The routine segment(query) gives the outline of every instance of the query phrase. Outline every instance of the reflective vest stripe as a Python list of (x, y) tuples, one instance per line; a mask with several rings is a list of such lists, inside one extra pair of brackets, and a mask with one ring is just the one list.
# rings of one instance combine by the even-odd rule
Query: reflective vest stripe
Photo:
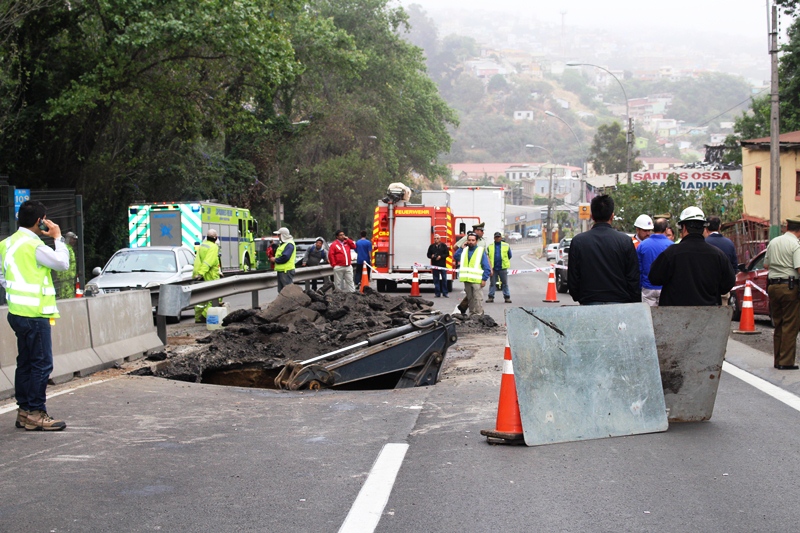
[(6, 284), (6, 288), (14, 291), (23, 292), (34, 294), (38, 294), (39, 286), (34, 284), (30, 284), (23, 281), (8, 281)]
[(6, 296), (7, 301), (14, 304), (27, 306), (34, 307), (40, 307), (41, 299), (29, 296), (24, 296), (16, 294), (8, 293)]
[(55, 306), (46, 306), (42, 307), (42, 314), (48, 315), (52, 315), (57, 313), (57, 307)]

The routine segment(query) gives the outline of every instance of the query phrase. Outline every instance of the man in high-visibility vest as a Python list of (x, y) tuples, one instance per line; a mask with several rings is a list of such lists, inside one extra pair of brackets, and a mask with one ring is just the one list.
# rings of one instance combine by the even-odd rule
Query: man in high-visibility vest
[(72, 232), (67, 232), (64, 236), (69, 254), (70, 267), (65, 271), (61, 272), (56, 271), (53, 281), (57, 291), (57, 299), (67, 299), (74, 298), (76, 293), (77, 267), (75, 249), (77, 242), (77, 235)]
[(470, 315), (483, 315), (482, 298), (482, 290), (490, 276), (491, 271), (485, 250), (477, 244), (478, 236), (473, 232), (469, 232), (466, 247), (457, 249), (454, 259), (460, 262), (459, 279), (464, 285)]
[(502, 286), (502, 292), (504, 297), (505, 303), (512, 303), (510, 297), (510, 291), (508, 286), (507, 275), (512, 255), (510, 245), (502, 240), (502, 235), (499, 231), (494, 234), (494, 242), (488, 248), (487, 252), (491, 270), (491, 275), (487, 303), (494, 303), (494, 296), (496, 289), (496, 284), (499, 277)]
[[(53, 419), (46, 411), (46, 388), (53, 364), (51, 329), (59, 315), (56, 305), (56, 292), (52, 281), (51, 270), (62, 271), (69, 269), (69, 253), (58, 225), (47, 219), (45, 206), (39, 201), (26, 201), (20, 207), (18, 216), (19, 228), (14, 234), (0, 242), (0, 284), (5, 288), (8, 307), (8, 322), (16, 335), (18, 351), (15, 375), (15, 396), (18, 406), (16, 426), (30, 431), (37, 430), (56, 431), (65, 429), (66, 422)], [(55, 241), (55, 252), (41, 240), (40, 236), (52, 237)]]
[(295, 273), (296, 257), (296, 247), (292, 236), (287, 228), (281, 227), (278, 231), (272, 232), (279, 236), (280, 244), (277, 249), (274, 257), (269, 260), (274, 265), (274, 269), (277, 273), (277, 278), (278, 284), (277, 289), (279, 294), (285, 287), (293, 284), (293, 277)]
[[(217, 230), (209, 229), (207, 233), (207, 238), (197, 249), (194, 265), (193, 272), (195, 279), (199, 281), (210, 281), (219, 279), (222, 275), (220, 270), (219, 251), (219, 247), (216, 242), (218, 238)], [(211, 301), (204, 304), (195, 306), (195, 323), (202, 323), (206, 321), (208, 310), (212, 305)]]

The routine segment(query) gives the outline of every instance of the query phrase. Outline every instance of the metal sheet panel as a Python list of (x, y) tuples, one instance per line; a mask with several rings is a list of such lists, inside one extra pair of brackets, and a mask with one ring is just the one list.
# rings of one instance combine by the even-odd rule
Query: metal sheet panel
[(428, 247), (432, 241), (431, 217), (397, 217), (395, 221), (394, 258), (394, 268), (407, 269), (412, 268), (414, 263), (429, 264), (426, 255)]
[(729, 336), (732, 308), (728, 307), (655, 307), (651, 310), (664, 394), (670, 422), (704, 421), (710, 419), (712, 415), (722, 366)]
[(155, 246), (181, 246), (182, 242), (181, 227), (181, 212), (177, 210), (150, 210), (150, 245)]
[(668, 426), (650, 310), (646, 304), (618, 304), (614, 305), (520, 308), (508, 309), (506, 318), (525, 441), (530, 446), (543, 444), (666, 431)]

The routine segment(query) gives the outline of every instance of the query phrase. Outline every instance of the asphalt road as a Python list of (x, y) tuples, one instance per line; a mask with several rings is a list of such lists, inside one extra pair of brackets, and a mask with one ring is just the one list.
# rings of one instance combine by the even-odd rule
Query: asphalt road
[[(184, 383), (146, 377), (116, 376), (110, 373), (52, 388), (48, 410), (68, 421), (66, 432), (36, 433), (13, 429), (13, 405), (0, 410), (0, 468), (0, 518), (3, 531), (286, 531), (341, 531), (429, 532), (476, 531), (794, 531), (797, 527), (796, 499), (800, 467), (796, 444), (800, 412), (726, 372), (722, 374), (713, 418), (706, 423), (674, 424), (664, 433), (531, 447), (488, 445), (478, 431), (494, 428), (505, 331), (493, 335), (463, 336), (448, 354), (441, 382), (434, 387), (383, 391), (294, 393)], [(728, 346), (728, 360), (787, 390), (799, 393), (797, 381), (772, 369), (769, 355), (732, 340)], [(511, 278), (513, 306), (563, 305), (572, 301), (562, 294), (560, 304), (542, 304), (547, 276), (538, 272)], [(487, 311), (501, 321), (508, 304), (486, 304)], [(435, 306), (444, 310), (456, 300), (434, 299)], [(512, 260), (512, 268), (525, 268), (522, 252)]]

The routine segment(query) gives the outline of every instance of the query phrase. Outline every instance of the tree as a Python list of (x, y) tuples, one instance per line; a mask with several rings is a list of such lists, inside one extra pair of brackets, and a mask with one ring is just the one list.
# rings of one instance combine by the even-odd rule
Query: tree
[[(625, 172), (627, 167), (626, 161), (627, 153), (626, 134), (619, 122), (613, 122), (609, 124), (601, 125), (598, 129), (589, 152), (589, 160), (597, 174), (609, 174)], [(639, 151), (635, 151), (632, 155), (632, 168), (636, 168), (634, 163)]]
[(495, 74), (489, 81), (487, 85), (487, 90), (490, 92), (498, 92), (505, 91), (509, 88), (509, 84), (503, 75)]

